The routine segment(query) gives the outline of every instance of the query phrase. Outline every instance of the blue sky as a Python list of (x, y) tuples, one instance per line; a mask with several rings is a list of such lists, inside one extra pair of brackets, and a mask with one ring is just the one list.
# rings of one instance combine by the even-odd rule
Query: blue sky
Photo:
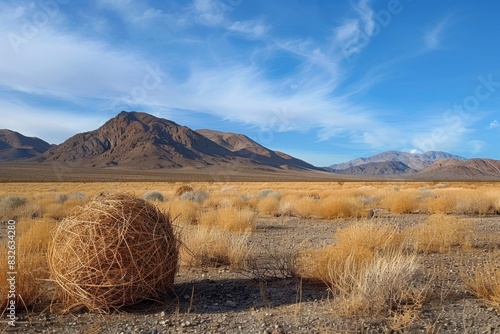
[(344, 1), (310, 0), (209, 0), (163, 1), (102, 0), (84, 1), (67, 0), (15, 1), (0, 2), (0, 34), (2, 49), (0, 56), (0, 128), (7, 128), (57, 144), (76, 133), (95, 129), (122, 110), (144, 111), (196, 129), (204, 128), (243, 133), (270, 148), (283, 151), (320, 166), (328, 165), (393, 149), (407, 151), (442, 150), (468, 157), (500, 158), (498, 146), (500, 131), (500, 37), (497, 15), (500, 11), (499, 1), (361, 0)]

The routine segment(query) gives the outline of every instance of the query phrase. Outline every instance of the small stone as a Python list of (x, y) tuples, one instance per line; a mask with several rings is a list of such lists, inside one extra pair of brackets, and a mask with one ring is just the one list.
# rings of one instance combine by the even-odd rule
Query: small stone
[(225, 305), (228, 307), (232, 308), (236, 308), (237, 304), (233, 301), (230, 300), (226, 301)]

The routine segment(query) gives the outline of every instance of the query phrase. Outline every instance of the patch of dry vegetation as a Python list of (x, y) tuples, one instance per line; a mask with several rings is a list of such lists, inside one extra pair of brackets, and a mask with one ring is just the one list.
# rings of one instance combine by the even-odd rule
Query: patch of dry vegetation
[[(51, 234), (56, 226), (54, 222), (42, 219), (40, 220), (27, 221), (17, 223), (16, 230), (16, 282), (16, 304), (18, 308), (30, 309), (37, 304), (45, 304), (51, 301), (46, 292), (46, 287), (49, 274), (47, 259), (47, 251), (51, 238)], [(0, 270), (0, 308), (4, 309), (6, 306), (9, 287), (6, 270)], [(0, 246), (0, 268), (7, 268), (7, 257), (8, 253), (7, 244)]]
[(334, 302), (337, 310), (351, 315), (355, 314), (378, 315), (415, 301), (420, 292), (411, 287), (412, 278), (417, 272), (419, 265), (418, 256), (414, 253), (405, 251), (403, 246), (404, 240), (402, 236), (395, 228), (383, 225), (365, 224), (357, 224), (340, 230), (335, 234), (333, 244), (317, 250), (306, 250), (300, 257), (300, 271), (303, 277), (319, 279), (329, 286), (336, 297)]
[(212, 227), (234, 232), (249, 232), (255, 230), (255, 222), (258, 214), (253, 210), (249, 209), (239, 209), (231, 207), (225, 207), (218, 209), (211, 209), (201, 212), (199, 216), (199, 223), (201, 226)]
[(444, 215), (432, 215), (425, 222), (415, 227), (407, 229), (405, 233), (409, 246), (414, 250), (418, 252), (429, 253), (444, 253), (448, 252), (454, 247), (459, 246), (463, 248), (471, 246), (472, 236), (471, 224), (468, 220)]
[(500, 310), (500, 251), (497, 250), (491, 254), (484, 262), (471, 269), (471, 273), (463, 275), (468, 288), (478, 297), (483, 299), (493, 306)]
[(236, 233), (222, 230), (217, 228), (201, 226), (195, 226), (186, 228), (181, 230), (181, 235), (183, 246), (181, 249), (181, 260), (184, 265), (193, 266), (212, 266), (229, 265), (233, 267), (243, 267), (246, 259), (250, 252), (248, 244), (249, 233)]

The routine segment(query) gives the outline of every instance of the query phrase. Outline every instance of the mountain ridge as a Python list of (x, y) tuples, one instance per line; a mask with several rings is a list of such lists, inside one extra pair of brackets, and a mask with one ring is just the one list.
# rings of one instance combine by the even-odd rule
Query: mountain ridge
[(96, 130), (76, 134), (61, 144), (52, 148), (38, 157), (37, 161), (41, 162), (68, 161), (77, 161), (83, 166), (99, 167), (122, 166), (141, 168), (174, 168), (191, 167), (200, 168), (209, 166), (228, 165), (262, 168), (270, 167), (280, 169), (296, 168), (301, 169), (319, 169), (299, 159), (293, 158), (286, 161), (278, 156), (275, 152), (262, 146), (245, 136), (246, 140), (253, 143), (269, 153), (269, 159), (257, 159), (253, 156), (247, 157), (240, 153), (234, 152), (222, 146), (198, 132), (169, 120), (156, 117), (147, 113), (122, 111), (116, 116), (112, 118)]
[(29, 137), (15, 131), (7, 129), (0, 129), (0, 159), (5, 161), (14, 160), (26, 159), (34, 157), (46, 151), (52, 147), (48, 142), (36, 137)]
[(366, 158), (363, 157), (355, 159), (342, 163), (332, 165), (327, 168), (331, 170), (344, 170), (353, 167), (373, 163), (378, 163), (390, 161), (398, 161), (415, 170), (420, 171), (432, 165), (436, 161), (443, 159), (451, 159), (466, 160), (465, 158), (442, 151), (430, 151), (422, 153), (412, 153), (392, 150), (390, 151), (382, 152)]

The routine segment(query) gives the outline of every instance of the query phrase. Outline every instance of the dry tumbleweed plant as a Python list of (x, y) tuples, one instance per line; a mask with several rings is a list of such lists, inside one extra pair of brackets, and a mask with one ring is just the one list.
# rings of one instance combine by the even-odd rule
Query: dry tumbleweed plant
[(49, 263), (51, 276), (60, 289), (62, 301), (68, 309), (79, 306), (104, 312), (135, 304), (146, 299), (157, 300), (171, 291), (178, 265), (179, 242), (173, 230), (169, 217), (161, 212), (158, 208), (144, 200), (127, 194), (97, 196), (79, 211), (63, 220), (55, 232), (54, 239), (49, 251)]

